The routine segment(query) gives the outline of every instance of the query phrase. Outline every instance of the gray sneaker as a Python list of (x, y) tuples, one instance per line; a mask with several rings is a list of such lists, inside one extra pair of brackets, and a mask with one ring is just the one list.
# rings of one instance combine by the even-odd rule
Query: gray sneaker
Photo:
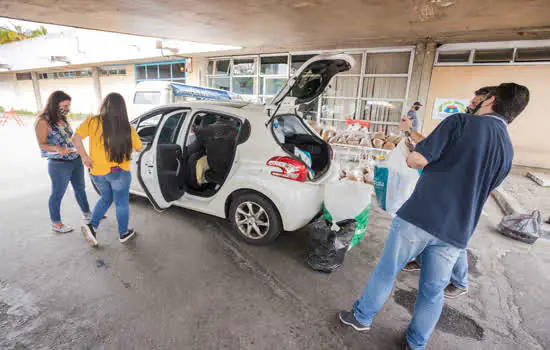
[(66, 233), (72, 232), (74, 229), (72, 226), (61, 224), (61, 226), (53, 225), (52, 223), (52, 230), (53, 232), (65, 234)]
[(346, 325), (350, 326), (356, 330), (357, 331), (361, 332), (370, 330), (370, 326), (366, 326), (360, 323), (355, 317), (353, 313), (353, 311), (342, 311), (338, 314), (340, 322)]
[(468, 293), (468, 289), (462, 289), (450, 283), (445, 289), (444, 292), (444, 296), (447, 298), (452, 299), (457, 298), (460, 296)]
[(411, 260), (413, 261), (408, 262), (403, 269), (403, 271), (412, 272), (421, 270), (421, 265), (415, 260)]

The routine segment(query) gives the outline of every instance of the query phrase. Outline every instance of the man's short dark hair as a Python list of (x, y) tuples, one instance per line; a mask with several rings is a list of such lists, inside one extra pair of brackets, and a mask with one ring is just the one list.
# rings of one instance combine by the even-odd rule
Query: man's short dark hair
[(492, 106), (493, 111), (503, 116), (510, 123), (524, 110), (528, 103), (530, 94), (527, 87), (514, 83), (504, 83), (496, 87), (494, 95), (495, 101)]
[(475, 95), (477, 96), (484, 95), (489, 95), (493, 96), (495, 92), (497, 87), (495, 86), (485, 86), (475, 91)]

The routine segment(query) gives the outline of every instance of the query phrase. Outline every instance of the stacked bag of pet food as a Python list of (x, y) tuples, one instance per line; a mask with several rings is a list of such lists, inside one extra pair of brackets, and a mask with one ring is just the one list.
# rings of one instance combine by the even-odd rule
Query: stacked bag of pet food
[(409, 151), (405, 143), (406, 139), (402, 139), (391, 153), (374, 168), (374, 186), (377, 202), (380, 208), (384, 210), (393, 216), (411, 195), (422, 171), (409, 168), (406, 161)]
[(360, 182), (351, 180), (347, 178), (335, 179), (325, 186), (322, 214), (310, 226), (310, 232), (305, 263), (314, 270), (328, 273), (333, 271), (343, 264), (346, 252), (356, 245), (364, 238), (369, 218), (373, 190), (373, 186)]

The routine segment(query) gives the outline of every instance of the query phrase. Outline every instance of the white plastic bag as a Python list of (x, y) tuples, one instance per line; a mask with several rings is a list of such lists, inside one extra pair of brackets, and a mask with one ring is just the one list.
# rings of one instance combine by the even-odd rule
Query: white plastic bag
[(374, 184), (377, 201), (380, 207), (393, 216), (411, 195), (420, 176), (419, 170), (409, 168), (406, 161), (408, 153), (404, 138), (389, 155), (387, 161), (375, 167), (374, 178)]
[(332, 218), (332, 223), (337, 223), (345, 220), (354, 219), (364, 212), (371, 204), (373, 187), (370, 185), (358, 182), (346, 180), (327, 183), (325, 187), (324, 204), (325, 208), (330, 214)]

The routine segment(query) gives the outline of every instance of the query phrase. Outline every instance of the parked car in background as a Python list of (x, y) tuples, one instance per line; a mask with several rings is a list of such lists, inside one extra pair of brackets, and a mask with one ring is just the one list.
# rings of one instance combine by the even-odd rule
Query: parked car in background
[(243, 99), (239, 95), (223, 90), (200, 87), (176, 82), (164, 81), (144, 81), (136, 84), (132, 103), (130, 107), (130, 116), (138, 116), (156, 107), (164, 105), (184, 102), (188, 101), (207, 100), (226, 101), (235, 100), (239, 101)]
[(322, 94), (334, 75), (350, 70), (355, 63), (350, 55), (317, 55), (305, 63), (286, 84), (267, 107), (246, 102), (226, 101), (190, 102), (157, 107), (131, 122), (144, 144), (143, 152), (132, 155), (132, 193), (147, 197), (157, 210), (164, 210), (173, 205), (228, 219), (239, 236), (250, 244), (265, 244), (275, 239), (283, 230), (294, 231), (308, 224), (320, 211), (323, 199), (323, 185), (330, 176), (333, 156), (329, 144), (320, 138), (304, 120), (298, 106), (312, 101)]

